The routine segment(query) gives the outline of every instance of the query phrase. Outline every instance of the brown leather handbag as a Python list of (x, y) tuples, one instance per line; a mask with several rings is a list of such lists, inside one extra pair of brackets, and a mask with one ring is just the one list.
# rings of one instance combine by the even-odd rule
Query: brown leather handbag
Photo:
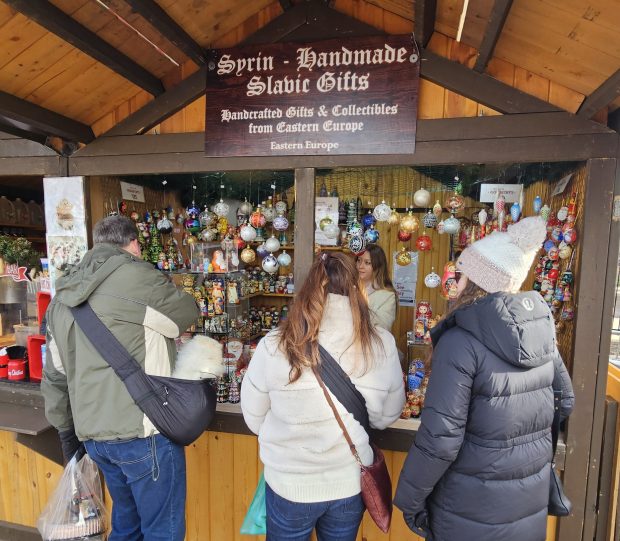
[(370, 444), (374, 454), (374, 461), (369, 467), (363, 464), (346, 428), (318, 371), (315, 368), (314, 372), (317, 379), (340, 427), (354, 457), (361, 469), (361, 495), (367, 510), (375, 523), (382, 532), (387, 533), (390, 527), (392, 512), (392, 484), (382, 451), (372, 443)]

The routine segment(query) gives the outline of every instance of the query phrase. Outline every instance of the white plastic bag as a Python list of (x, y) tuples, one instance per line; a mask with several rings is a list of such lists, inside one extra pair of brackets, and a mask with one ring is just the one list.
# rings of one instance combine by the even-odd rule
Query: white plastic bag
[(102, 489), (98, 470), (96, 465), (86, 453), (78, 462), (75, 455), (67, 465), (58, 485), (37, 521), (37, 528), (41, 534), (44, 541), (78, 540), (99, 541), (105, 541), (108, 521), (108, 514), (103, 504)]

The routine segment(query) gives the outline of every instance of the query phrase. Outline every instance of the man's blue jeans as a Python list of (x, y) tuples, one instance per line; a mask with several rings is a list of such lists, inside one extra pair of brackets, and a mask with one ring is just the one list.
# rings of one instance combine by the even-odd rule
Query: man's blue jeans
[(301, 503), (293, 502), (279, 496), (266, 484), (267, 541), (305, 541), (309, 539), (314, 528), (316, 528), (318, 541), (355, 541), (365, 508), (360, 494), (352, 497), (337, 500), (313, 503)]
[(85, 442), (87, 452), (100, 468), (113, 501), (112, 520), (112, 530), (108, 541), (183, 541), (185, 533), (186, 469), (184, 448), (159, 434), (151, 437), (122, 440), (100, 441), (89, 440)]

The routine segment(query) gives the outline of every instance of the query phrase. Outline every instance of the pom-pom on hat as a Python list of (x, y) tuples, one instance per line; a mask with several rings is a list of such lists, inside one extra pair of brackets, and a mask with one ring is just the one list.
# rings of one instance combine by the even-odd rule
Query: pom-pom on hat
[(476, 242), (462, 252), (457, 263), (457, 269), (465, 274), (474, 283), (489, 293), (502, 292), (514, 293), (518, 292), (530, 269), (536, 255), (546, 237), (546, 226), (541, 217), (528, 217), (510, 226), (507, 232), (495, 232)]

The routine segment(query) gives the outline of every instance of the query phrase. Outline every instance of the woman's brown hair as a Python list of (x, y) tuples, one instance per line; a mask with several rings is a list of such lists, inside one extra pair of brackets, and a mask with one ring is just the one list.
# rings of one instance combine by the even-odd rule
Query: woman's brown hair
[(392, 282), (389, 276), (387, 258), (382, 248), (375, 244), (368, 244), (365, 251), (370, 255), (371, 263), (373, 271), (373, 281), (372, 285), (377, 289), (386, 289), (395, 292)]
[(279, 342), (280, 347), (287, 357), (291, 367), (289, 377), (291, 383), (299, 379), (304, 367), (316, 367), (320, 362), (318, 335), (329, 293), (345, 296), (349, 298), (352, 313), (354, 337), (354, 345), (361, 346), (363, 369), (367, 369), (371, 361), (372, 346), (380, 337), (371, 323), (369, 310), (365, 291), (360, 282), (355, 264), (349, 256), (336, 252), (322, 252), (316, 258), (302, 287), (296, 295), (287, 318), (280, 327)]
[(488, 295), (488, 292), (481, 288), (472, 281), (468, 279), (467, 283), (459, 296), (450, 307), (446, 315), (447, 316), (462, 307), (467, 306)]

